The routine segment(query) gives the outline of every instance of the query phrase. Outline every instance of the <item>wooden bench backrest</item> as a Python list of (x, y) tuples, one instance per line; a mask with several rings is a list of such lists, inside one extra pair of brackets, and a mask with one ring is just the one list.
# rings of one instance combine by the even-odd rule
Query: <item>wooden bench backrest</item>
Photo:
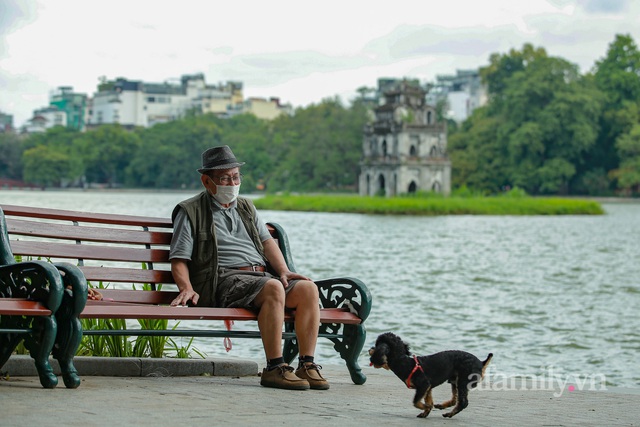
[[(11, 247), (14, 255), (63, 261), (78, 265), (94, 287), (100, 282), (107, 283), (155, 284), (175, 284), (170, 270), (169, 249), (172, 233), (172, 223), (170, 219), (164, 218), (94, 213), (8, 205), (2, 205), (6, 218)], [(273, 227), (268, 226), (275, 239), (277, 234)]]
[(16, 255), (70, 262), (79, 266), (89, 281), (96, 287), (99, 281), (105, 284), (115, 282), (138, 284), (174, 284), (168, 259), (172, 230), (172, 224), (169, 218), (161, 218), (108, 214), (101, 214), (8, 205), (2, 205), (6, 218), (12, 253)]

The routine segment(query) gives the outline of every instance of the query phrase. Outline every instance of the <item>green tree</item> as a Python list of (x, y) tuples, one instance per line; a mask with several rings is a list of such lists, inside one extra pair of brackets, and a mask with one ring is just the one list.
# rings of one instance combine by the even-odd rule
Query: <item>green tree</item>
[(269, 182), (269, 188), (274, 189), (297, 191), (335, 191), (354, 190), (358, 179), (363, 127), (367, 120), (367, 111), (362, 103), (355, 104), (352, 108), (345, 108), (338, 99), (325, 99), (320, 104), (297, 110), (294, 117), (281, 120), (275, 124), (274, 137), (280, 147), (286, 147), (282, 154), (278, 169)]
[(598, 132), (598, 119), (601, 115), (603, 98), (594, 84), (582, 79), (576, 65), (558, 57), (549, 57), (544, 49), (525, 44), (521, 51), (512, 50), (506, 55), (492, 54), (489, 66), (482, 69), (481, 73), (490, 90), (490, 104), (473, 115), (449, 140), (449, 150), (452, 161), (454, 186), (466, 185), (477, 190), (496, 192), (507, 186), (518, 186), (533, 194), (547, 194), (568, 193), (579, 168), (594, 145)]
[(470, 117), (462, 125), (461, 129), (448, 139), (448, 148), (452, 166), (452, 184), (454, 188), (466, 186), (476, 191), (487, 193), (492, 193), (497, 191), (509, 182), (507, 178), (507, 166), (505, 148), (500, 142), (498, 133), (500, 126), (500, 118), (492, 115), (487, 107), (475, 109)]
[[(611, 43), (605, 56), (595, 64), (593, 77), (598, 88), (606, 94), (606, 101), (603, 114), (600, 121), (600, 129), (596, 146), (591, 155), (591, 162), (595, 168), (609, 172), (618, 169), (622, 160), (616, 147), (616, 142), (620, 136), (629, 133), (632, 127), (638, 123), (638, 110), (640, 102), (640, 53), (637, 46), (630, 35), (616, 35), (615, 40)], [(615, 177), (620, 175), (615, 173), (608, 176)]]
[(61, 126), (56, 126), (43, 133), (32, 134), (23, 143), (24, 152), (22, 158), (24, 180), (45, 186), (69, 186), (78, 185), (84, 170), (82, 158), (75, 148), (75, 142), (81, 135), (79, 131)]
[(21, 143), (21, 139), (17, 134), (10, 132), (0, 133), (0, 177), (16, 180), (22, 180), (22, 157), (24, 149)]
[(508, 86), (511, 86), (510, 80), (514, 74), (522, 71), (531, 63), (540, 58), (547, 57), (546, 51), (542, 48), (536, 48), (532, 45), (527, 43), (523, 46), (522, 50), (511, 49), (508, 54), (503, 54), (495, 53), (490, 56), (488, 66), (480, 68), (480, 74), (483, 81), (487, 86), (492, 105), (499, 109), (502, 108), (501, 101)]
[(69, 171), (73, 169), (74, 159), (70, 156), (53, 147), (44, 145), (40, 145), (26, 150), (23, 155), (24, 169), (24, 180), (28, 182), (40, 185), (44, 187), (59, 187), (64, 185), (69, 178)]
[(76, 141), (76, 146), (82, 157), (84, 164), (86, 181), (90, 183), (99, 183), (114, 187), (122, 185), (124, 181), (124, 171), (129, 164), (130, 160), (137, 151), (140, 144), (139, 138), (136, 134), (125, 129), (119, 125), (104, 125), (86, 133)]
[(220, 120), (212, 115), (197, 116), (192, 114), (182, 119), (154, 126), (150, 128), (141, 130), (138, 134), (141, 142), (126, 169), (126, 181), (129, 186), (148, 188), (192, 188), (200, 186), (196, 170), (201, 167), (201, 155), (204, 150), (209, 147), (222, 144), (220, 125)]
[(624, 191), (628, 195), (636, 195), (640, 194), (640, 123), (634, 125), (630, 132), (619, 137), (616, 142), (616, 147), (622, 160), (619, 168), (612, 171), (612, 175), (618, 180), (618, 187)]

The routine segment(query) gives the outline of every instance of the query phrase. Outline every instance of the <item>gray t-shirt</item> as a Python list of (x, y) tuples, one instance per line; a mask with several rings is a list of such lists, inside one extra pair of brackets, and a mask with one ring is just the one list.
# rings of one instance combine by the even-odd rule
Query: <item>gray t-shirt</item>
[[(210, 197), (216, 232), (219, 266), (224, 267), (232, 267), (254, 265), (264, 265), (264, 261), (254, 245), (237, 211), (237, 201), (233, 202), (229, 208), (222, 207), (216, 200)], [(170, 250), (169, 259), (182, 259), (191, 260), (194, 242), (194, 237), (192, 233), (189, 219), (184, 209), (180, 209), (176, 215)], [(270, 233), (256, 211), (255, 222), (261, 241), (265, 241), (271, 238)]]

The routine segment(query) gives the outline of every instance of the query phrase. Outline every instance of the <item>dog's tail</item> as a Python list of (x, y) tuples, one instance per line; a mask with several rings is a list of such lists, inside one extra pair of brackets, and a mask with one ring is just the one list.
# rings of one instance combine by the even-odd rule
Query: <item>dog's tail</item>
[(485, 372), (489, 364), (492, 359), (493, 355), (493, 353), (489, 353), (487, 357), (482, 363), (482, 369), (481, 378), (484, 378)]

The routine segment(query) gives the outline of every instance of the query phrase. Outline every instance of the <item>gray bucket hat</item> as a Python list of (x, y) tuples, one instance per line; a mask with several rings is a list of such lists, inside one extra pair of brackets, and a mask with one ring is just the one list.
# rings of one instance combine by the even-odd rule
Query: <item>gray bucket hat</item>
[(230, 169), (244, 165), (246, 162), (238, 162), (238, 161), (229, 147), (230, 146), (223, 146), (213, 147), (208, 149), (202, 153), (202, 168), (198, 169), (198, 172), (202, 174), (210, 170)]

